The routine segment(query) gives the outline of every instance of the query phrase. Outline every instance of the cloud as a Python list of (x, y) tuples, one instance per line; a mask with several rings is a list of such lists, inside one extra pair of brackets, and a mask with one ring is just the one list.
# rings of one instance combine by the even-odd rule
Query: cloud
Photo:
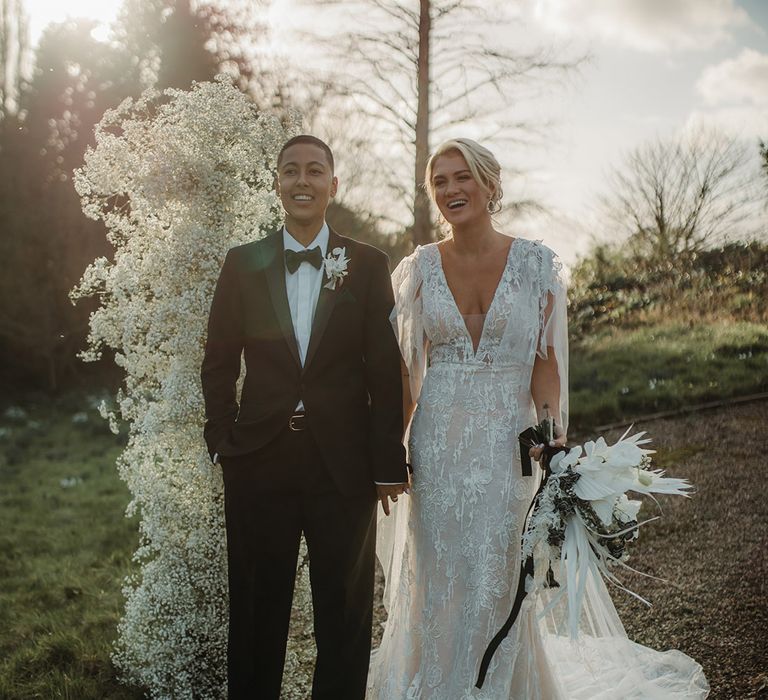
[(695, 110), (690, 114), (684, 127), (684, 132), (693, 133), (701, 131), (714, 130), (722, 131), (749, 140), (760, 138), (764, 140), (768, 139), (768, 109), (749, 106), (738, 106), (736, 107), (725, 107), (709, 110)]
[(534, 14), (547, 29), (563, 34), (581, 37), (593, 37), (622, 46), (650, 52), (705, 50), (730, 38), (730, 29), (752, 23), (744, 9), (737, 6), (735, 0), (534, 0)]
[(690, 113), (685, 129), (694, 130), (715, 128), (746, 138), (768, 138), (768, 55), (746, 47), (737, 56), (705, 68), (696, 84), (697, 91), (707, 105)]
[(739, 104), (768, 105), (768, 55), (746, 47), (735, 57), (705, 68), (696, 85), (697, 90), (708, 105)]

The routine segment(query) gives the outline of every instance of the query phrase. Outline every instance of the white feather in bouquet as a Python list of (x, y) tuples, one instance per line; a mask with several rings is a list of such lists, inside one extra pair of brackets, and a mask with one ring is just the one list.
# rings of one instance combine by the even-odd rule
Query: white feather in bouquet
[(570, 636), (576, 637), (587, 582), (590, 576), (599, 575), (647, 604), (640, 596), (624, 587), (612, 571), (617, 566), (629, 568), (627, 545), (637, 538), (639, 527), (658, 518), (637, 521), (641, 502), (630, 498), (629, 493), (645, 495), (666, 494), (688, 496), (693, 486), (685, 479), (666, 477), (663, 470), (653, 469), (650, 456), (654, 452), (641, 446), (650, 442), (643, 431), (628, 437), (629, 429), (615, 444), (609, 445), (603, 437), (552, 455), (549, 464), (550, 474), (535, 499), (523, 538), (523, 558), (533, 556), (535, 576), (526, 583), (529, 594), (559, 584), (560, 590), (552, 596), (544, 614), (566, 595)]

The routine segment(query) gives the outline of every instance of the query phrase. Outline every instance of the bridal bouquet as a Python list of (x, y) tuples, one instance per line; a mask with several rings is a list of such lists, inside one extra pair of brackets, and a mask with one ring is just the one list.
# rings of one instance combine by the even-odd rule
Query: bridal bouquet
[(618, 566), (629, 568), (627, 546), (637, 538), (640, 526), (658, 518), (638, 521), (641, 501), (629, 499), (628, 494), (671, 494), (687, 496), (692, 486), (686, 479), (665, 477), (663, 470), (653, 469), (650, 455), (654, 451), (640, 447), (650, 441), (643, 432), (628, 436), (629, 430), (612, 446), (603, 437), (569, 449), (556, 443), (554, 421), (549, 417), (519, 435), (523, 474), (529, 474), (528, 448), (536, 446), (544, 448), (541, 462), (545, 475), (531, 505), (522, 539), (521, 571), (513, 607), (505, 623), (488, 645), (480, 664), (476, 687), (482, 688), (493, 656), (519, 615), (526, 597), (548, 588), (554, 590), (540, 615), (546, 615), (565, 595), (567, 602), (567, 620), (570, 636), (576, 638), (589, 579), (600, 576), (647, 604), (643, 598), (623, 586), (612, 570)]
[[(531, 592), (547, 587), (561, 587), (549, 605), (553, 604), (563, 595), (567, 595), (571, 634), (575, 636), (588, 577), (597, 574), (644, 602), (643, 598), (623, 587), (611, 569), (621, 565), (627, 568), (628, 545), (638, 538), (639, 527), (658, 518), (637, 520), (642, 501), (631, 499), (628, 494), (670, 494), (686, 496), (692, 487), (688, 480), (663, 476), (665, 471), (653, 468), (650, 455), (654, 452), (641, 446), (650, 442), (643, 431), (630, 436), (628, 430), (615, 444), (609, 445), (603, 437), (569, 449), (562, 448), (543, 462), (547, 475), (534, 500), (522, 541), (523, 559), (532, 558), (534, 574), (526, 589)], [(544, 421), (533, 429), (537, 435), (552, 433)]]

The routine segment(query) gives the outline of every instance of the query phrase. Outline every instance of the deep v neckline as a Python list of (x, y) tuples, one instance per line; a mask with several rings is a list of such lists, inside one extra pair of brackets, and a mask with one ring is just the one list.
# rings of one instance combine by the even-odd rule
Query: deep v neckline
[(512, 251), (520, 237), (514, 237), (508, 249), (504, 267), (498, 281), (490, 303), (486, 311), (483, 321), (480, 336), (476, 347), (475, 347), (472, 336), (466, 324), (466, 320), (460, 309), (448, 282), (443, 265), (442, 256), (438, 244), (435, 244), (435, 251), (437, 256), (438, 266), (441, 278), (450, 298), (452, 306), (460, 320), (464, 333), (472, 352), (472, 358), (477, 360), (477, 358), (485, 337), (488, 317), (494, 309), (499, 292), (503, 284), (509, 268), (512, 255)]

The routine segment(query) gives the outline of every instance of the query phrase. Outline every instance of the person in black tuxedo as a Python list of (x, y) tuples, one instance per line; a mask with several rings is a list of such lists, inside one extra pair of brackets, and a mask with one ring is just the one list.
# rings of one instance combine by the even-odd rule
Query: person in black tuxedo
[[(304, 532), (308, 548), (317, 653), (312, 700), (363, 700), (370, 654), (374, 576), (375, 508), (378, 497), (385, 511), (406, 490), (408, 478), (404, 451), (400, 354), (389, 318), (394, 302), (386, 254), (373, 247), (339, 235), (325, 224), (325, 211), (338, 186), (331, 149), (314, 136), (304, 135), (288, 140), (279, 154), (277, 186), (285, 213), (285, 227), (259, 240), (228, 251), (212, 301), (201, 377), (206, 410), (205, 438), (212, 460), (221, 464), (224, 479), (229, 591), (228, 682), (229, 698), (279, 699), (300, 537)], [(239, 406), (235, 392), (244, 353), (245, 373)]]

